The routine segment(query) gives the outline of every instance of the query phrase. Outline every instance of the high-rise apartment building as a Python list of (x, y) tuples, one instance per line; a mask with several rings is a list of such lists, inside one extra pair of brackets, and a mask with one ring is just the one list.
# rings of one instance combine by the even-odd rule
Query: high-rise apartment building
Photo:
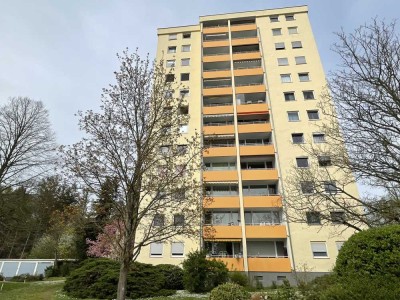
[[(213, 201), (204, 201), (203, 236), (198, 239), (167, 243), (151, 247), (141, 253), (140, 260), (153, 263), (180, 263), (187, 253), (201, 247), (208, 249), (210, 257), (224, 261), (231, 270), (248, 272), (251, 277), (266, 284), (286, 278), (292, 279), (293, 272), (300, 273), (307, 271), (310, 276), (329, 272), (334, 264), (340, 245), (353, 233), (349, 230), (333, 235), (330, 226), (320, 226), (317, 215), (310, 212), (309, 223), (293, 223), (288, 221), (285, 204), (285, 189), (293, 166), (306, 167), (313, 163), (296, 143), (301, 143), (305, 140), (316, 144), (324, 141), (324, 133), (316, 131), (315, 125), (322, 120), (318, 107), (318, 99), (326, 83), (325, 76), (309, 21), (307, 5), (295, 7), (205, 16), (200, 17), (200, 24), (158, 29), (157, 59), (164, 59), (167, 69), (172, 67), (175, 78), (182, 87), (176, 94), (187, 99), (190, 121), (182, 127), (189, 135), (195, 131), (202, 132), (203, 143), (209, 148), (203, 154), (204, 171), (198, 171)], [(351, 186), (349, 193), (357, 194), (356, 186)]]

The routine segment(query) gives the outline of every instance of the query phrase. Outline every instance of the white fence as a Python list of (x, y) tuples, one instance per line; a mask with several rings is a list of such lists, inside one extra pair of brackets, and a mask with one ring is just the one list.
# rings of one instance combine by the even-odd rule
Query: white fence
[(6, 278), (10, 278), (14, 276), (24, 274), (37, 275), (44, 274), (45, 269), (50, 266), (54, 266), (54, 260), (50, 259), (0, 259), (0, 274)]

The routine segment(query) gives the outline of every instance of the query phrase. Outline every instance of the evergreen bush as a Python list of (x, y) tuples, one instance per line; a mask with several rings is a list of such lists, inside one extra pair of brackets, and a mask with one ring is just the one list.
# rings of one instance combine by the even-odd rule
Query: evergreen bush
[(189, 254), (187, 259), (183, 263), (183, 281), (185, 289), (191, 292), (203, 293), (211, 291), (215, 287), (219, 285), (228, 281), (228, 270), (226, 266), (223, 262), (206, 258), (207, 251), (196, 251)]
[(230, 272), (229, 274), (229, 278), (232, 283), (235, 283), (241, 286), (245, 287), (249, 286), (249, 280), (245, 273), (239, 272)]
[(212, 290), (209, 299), (212, 300), (249, 300), (250, 298), (250, 293), (249, 293), (241, 286), (235, 283), (225, 283), (218, 286)]
[[(105, 299), (116, 298), (116, 294), (119, 275), (119, 263), (113, 260), (101, 258), (95, 259), (91, 258), (82, 262), (81, 265), (70, 273), (65, 282), (64, 289), (69, 296), (80, 298), (96, 298)], [(158, 268), (157, 266), (135, 262), (131, 264), (131, 268), (127, 278), (127, 298), (141, 298), (163, 296), (173, 295), (176, 291), (168, 286), (168, 280), (165, 276), (165, 270), (167, 267)], [(172, 271), (173, 268), (169, 267)]]

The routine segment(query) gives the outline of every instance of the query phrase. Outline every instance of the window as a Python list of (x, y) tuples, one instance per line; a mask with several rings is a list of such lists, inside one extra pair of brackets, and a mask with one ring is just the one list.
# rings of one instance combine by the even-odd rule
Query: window
[(301, 41), (293, 41), (292, 43), (291, 41), (292, 49), (297, 49), (302, 48), (302, 44)]
[(174, 46), (169, 46), (167, 52), (168, 53), (176, 53), (176, 48), (178, 47)]
[(342, 247), (344, 243), (344, 241), (337, 241), (336, 244), (337, 249), (339, 252)]
[(314, 259), (315, 258), (319, 258), (328, 257), (327, 251), (326, 244), (325, 242), (311, 242), (311, 247)]
[(291, 21), (295, 20), (294, 15), (292, 14), (290, 15), (285, 15), (286, 22), (287, 21)]
[(183, 155), (187, 153), (188, 147), (187, 145), (178, 145), (177, 147), (177, 151), (179, 155)]
[(159, 242), (157, 243), (151, 243), (150, 246), (150, 256), (157, 257), (161, 257), (163, 254), (163, 243), (159, 243)]
[(285, 101), (295, 101), (295, 96), (294, 92), (286, 92), (285, 91), (284, 96)]
[(180, 125), (180, 130), (179, 128), (180, 132), (181, 133), (187, 133), (188, 131), (188, 125), (186, 124), (182, 124), (184, 125)]
[(272, 29), (272, 33), (274, 37), (275, 36), (282, 35), (282, 31), (281, 28), (276, 28)]
[(180, 106), (179, 109), (179, 114), (181, 115), (185, 115), (189, 114), (189, 107), (187, 106)]
[(160, 153), (164, 155), (168, 155), (170, 151), (170, 146), (161, 146), (160, 149)]
[(288, 83), (292, 82), (291, 79), (291, 75), (289, 74), (282, 74), (280, 75), (281, 79), (281, 82), (284, 83)]
[(183, 58), (185, 59), (181, 59), (181, 66), (189, 66), (190, 64), (190, 59), (188, 58)]
[(175, 78), (174, 74), (167, 74), (166, 77), (166, 82), (172, 82), (176, 79)]
[(315, 211), (308, 211), (310, 212), (306, 212), (306, 217), (308, 226), (309, 225), (320, 225), (321, 223), (320, 213)]
[(164, 226), (164, 219), (165, 219), (163, 214), (156, 214), (154, 217), (153, 222), (153, 226)]
[(279, 42), (281, 43), (275, 43), (275, 50), (283, 50), (285, 49), (285, 45), (284, 42)]
[(292, 142), (295, 144), (299, 144), (304, 143), (304, 137), (303, 133), (293, 133), (292, 136)]
[(176, 40), (177, 38), (177, 34), (170, 34), (169, 36), (169, 40)]
[(297, 65), (302, 64), (306, 64), (306, 60), (305, 56), (297, 56), (296, 58), (295, 56), (295, 61)]
[(289, 27), (288, 29), (288, 33), (291, 34), (297, 34), (298, 32), (298, 27)]
[(313, 142), (316, 143), (324, 143), (325, 141), (325, 134), (321, 133), (313, 133)]
[(183, 257), (184, 255), (184, 243), (182, 242), (172, 242), (171, 245), (171, 256), (174, 257)]
[(166, 62), (166, 66), (169, 67), (174, 67), (175, 65), (175, 60), (167, 60)]
[(176, 214), (175, 216), (174, 214), (174, 226), (184, 226), (184, 215), (180, 214)]
[(184, 89), (180, 90), (180, 96), (181, 98), (185, 98), (189, 96), (189, 90), (187, 89)]
[(324, 184), (324, 189), (326, 193), (332, 194), (336, 194), (338, 191), (336, 184), (334, 181), (325, 181)]
[[(314, 185), (312, 181), (304, 181), (300, 183), (302, 193), (305, 194), (313, 194), (314, 192)], [(308, 221), (308, 218), (307, 219)]]
[(191, 33), (189, 32), (184, 33), (182, 34), (183, 38), (183, 39), (187, 39), (191, 38)]
[(319, 120), (319, 115), (318, 110), (307, 110), (308, 119), (311, 120)]
[(288, 120), (291, 122), (299, 121), (299, 116), (298, 111), (290, 111), (292, 112), (287, 112), (288, 116)]
[(319, 166), (324, 167), (330, 166), (332, 165), (331, 158), (332, 157), (325, 155), (321, 155), (323, 156), (318, 156), (318, 160)]
[(190, 73), (181, 73), (181, 81), (188, 81), (190, 77)]
[(281, 66), (285, 66), (289, 64), (288, 62), (288, 58), (280, 58), (276, 59), (278, 60), (278, 65)]
[(308, 158), (306, 157), (299, 157), (297, 158), (296, 159), (296, 163), (297, 167), (302, 168), (307, 168), (309, 167)]
[(343, 224), (343, 223), (345, 219), (345, 213), (342, 211), (334, 211), (330, 213), (331, 222), (334, 224)]
[(309, 75), (309, 73), (298, 73), (299, 81), (302, 82), (306, 82), (310, 80)]
[(182, 52), (190, 52), (191, 50), (191, 45), (182, 45)]
[(270, 16), (270, 21), (271, 23), (275, 22), (279, 22), (279, 16)]
[[(179, 189), (174, 193), (173, 198), (173, 200), (174, 198), (176, 202), (177, 201), (181, 202), (185, 200), (186, 198), (186, 193), (184, 189)], [(185, 146), (186, 148), (186, 145)]]
[(313, 100), (315, 99), (314, 94), (315, 93), (311, 90), (309, 91), (303, 91), (303, 94), (304, 100)]
[(164, 92), (164, 96), (167, 98), (172, 98), (174, 93), (174, 90), (168, 90)]

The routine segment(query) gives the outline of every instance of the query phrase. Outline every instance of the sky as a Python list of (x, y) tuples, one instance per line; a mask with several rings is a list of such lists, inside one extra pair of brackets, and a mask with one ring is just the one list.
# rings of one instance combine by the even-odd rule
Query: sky
[(197, 24), (201, 15), (257, 10), (302, 5), (309, 5), (309, 16), (322, 61), (326, 72), (334, 70), (339, 61), (337, 56), (330, 49), (335, 40), (334, 32), (344, 29), (347, 33), (376, 17), (392, 20), (396, 18), (400, 10), (400, 0), (316, 0), (312, 1), (282, 0), (216, 0), (212, 1), (188, 0), (149, 0), (145, 1), (125, 0), (0, 0), (0, 105), (4, 104), (10, 96), (24, 96), (43, 101), (50, 114), (50, 118), (59, 144), (70, 144), (78, 141), (82, 135), (79, 131), (75, 114), (80, 110), (99, 109), (101, 90), (114, 82), (113, 73), (118, 67), (117, 53), (121, 52), (127, 47), (133, 51), (138, 47), (141, 54), (149, 53), (154, 58), (157, 44), (157, 28), (193, 24)]

